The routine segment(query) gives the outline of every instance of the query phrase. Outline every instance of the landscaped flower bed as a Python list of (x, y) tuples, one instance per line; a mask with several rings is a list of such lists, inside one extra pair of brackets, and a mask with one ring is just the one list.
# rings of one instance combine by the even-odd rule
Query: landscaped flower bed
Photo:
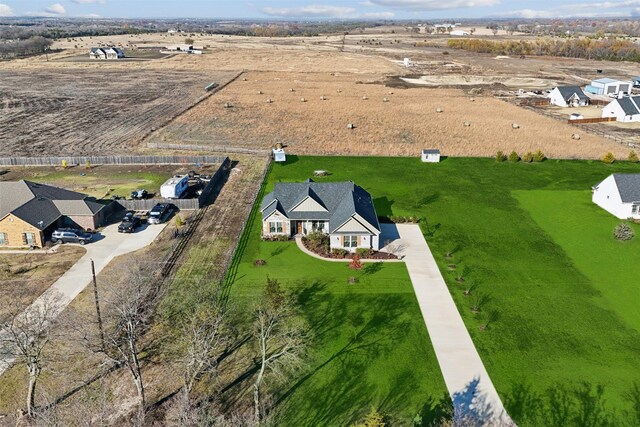
[[(301, 239), (305, 248), (321, 257), (333, 259), (351, 259), (353, 255), (352, 253), (344, 249), (334, 249), (330, 250), (329, 243), (329, 236), (321, 233), (311, 233)], [(362, 259), (378, 259), (382, 260), (389, 259), (399, 259), (396, 255), (364, 248), (359, 248), (355, 251), (360, 257)]]

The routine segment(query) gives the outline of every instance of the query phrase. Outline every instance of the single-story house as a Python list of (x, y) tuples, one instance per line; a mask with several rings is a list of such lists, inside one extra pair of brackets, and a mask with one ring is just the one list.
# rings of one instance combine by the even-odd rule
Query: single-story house
[(631, 81), (622, 81), (608, 78), (604, 78), (595, 80), (589, 85), (584, 88), (586, 92), (598, 95), (602, 95), (617, 94), (621, 92), (631, 93), (632, 83)]
[(421, 158), (422, 162), (438, 163), (440, 161), (441, 153), (440, 155), (440, 150), (436, 149), (426, 149), (422, 150)]
[(592, 201), (596, 204), (620, 219), (640, 219), (640, 174), (630, 174), (614, 173), (593, 187)]
[(107, 48), (92, 48), (88, 56), (92, 59), (98, 59), (107, 60), (124, 58), (125, 54), (123, 50), (119, 48), (113, 47)]
[(602, 118), (615, 117), (618, 122), (640, 122), (640, 96), (633, 96), (614, 100), (604, 107), (602, 113)]
[(573, 106), (571, 107), (585, 106), (589, 104), (589, 98), (584, 93), (580, 87), (576, 86), (560, 86), (553, 89), (547, 96), (549, 99), (550, 104), (562, 107), (566, 107)]
[(88, 229), (95, 229), (104, 223), (107, 212), (106, 206), (83, 194), (48, 185), (23, 180), (16, 182), (0, 182), (0, 245), (14, 247), (34, 246), (42, 247), (45, 241), (56, 228), (69, 227)]
[(351, 182), (317, 183), (310, 179), (301, 183), (276, 183), (273, 192), (266, 195), (262, 202), (261, 209), (263, 225), (262, 230), (263, 238), (281, 235), (289, 236), (304, 235), (314, 232), (319, 232), (330, 235), (330, 249), (344, 249), (354, 253), (359, 248), (379, 250), (381, 230), (371, 195), (361, 187)]

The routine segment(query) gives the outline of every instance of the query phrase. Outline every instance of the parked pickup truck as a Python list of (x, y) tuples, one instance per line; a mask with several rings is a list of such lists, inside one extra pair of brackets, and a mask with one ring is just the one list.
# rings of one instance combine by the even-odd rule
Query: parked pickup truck
[(125, 233), (134, 233), (137, 228), (141, 226), (141, 222), (140, 218), (136, 216), (131, 212), (126, 214), (121, 223), (118, 227), (118, 232)]

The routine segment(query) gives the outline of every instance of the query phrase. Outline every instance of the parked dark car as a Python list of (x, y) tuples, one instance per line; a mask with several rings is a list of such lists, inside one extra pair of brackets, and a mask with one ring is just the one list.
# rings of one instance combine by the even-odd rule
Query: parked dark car
[(165, 216), (169, 213), (170, 209), (168, 204), (156, 204), (149, 213), (149, 217), (148, 222), (150, 224), (159, 224), (163, 222), (165, 218)]
[(136, 216), (132, 213), (127, 213), (118, 227), (118, 232), (125, 233), (133, 233), (141, 224), (140, 218)]
[(52, 237), (52, 243), (78, 243), (81, 245), (88, 243), (92, 240), (93, 236), (92, 234), (76, 229), (67, 228), (65, 229), (58, 229), (53, 232)]

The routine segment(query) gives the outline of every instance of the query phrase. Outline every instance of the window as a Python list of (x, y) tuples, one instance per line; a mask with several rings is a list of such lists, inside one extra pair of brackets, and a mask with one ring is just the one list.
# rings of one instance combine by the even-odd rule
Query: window
[(5, 233), (0, 233), (0, 245), (4, 245), (8, 244), (7, 234)]
[(27, 245), (31, 246), (35, 244), (35, 234), (33, 233), (23, 233), (23, 241), (25, 245)]
[(632, 207), (632, 214), (637, 215), (635, 214), (639, 214), (640, 204), (633, 204)]
[(350, 236), (344, 236), (344, 244), (343, 246), (347, 248), (356, 248), (357, 246), (357, 236), (352, 235)]
[(283, 222), (281, 221), (271, 221), (273, 222), (269, 222), (269, 232), (272, 233), (283, 233)]
[(324, 232), (324, 227), (325, 221), (312, 221), (312, 230), (315, 232)]

